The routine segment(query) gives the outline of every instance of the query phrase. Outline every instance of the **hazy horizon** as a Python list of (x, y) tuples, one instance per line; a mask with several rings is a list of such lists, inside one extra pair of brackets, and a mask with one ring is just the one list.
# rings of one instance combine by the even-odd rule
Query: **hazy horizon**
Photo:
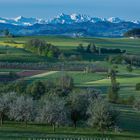
[(140, 6), (140, 1), (138, 0), (116, 0), (118, 1), (110, 0), (81, 0), (83, 1), (77, 0), (78, 1), (74, 0), (69, 1), (63, 0), (42, 0), (38, 1), (28, 0), (21, 1), (17, 0), (3, 0), (5, 1), (0, 1), (0, 17), (3, 17), (12, 18), (20, 16), (31, 17), (43, 18), (48, 19), (52, 18), (60, 14), (61, 13), (70, 14), (74, 13), (88, 15), (92, 17), (101, 17), (105, 18), (114, 17), (118, 17), (122, 19), (129, 20), (140, 20), (140, 14), (139, 16), (140, 11), (139, 4)]

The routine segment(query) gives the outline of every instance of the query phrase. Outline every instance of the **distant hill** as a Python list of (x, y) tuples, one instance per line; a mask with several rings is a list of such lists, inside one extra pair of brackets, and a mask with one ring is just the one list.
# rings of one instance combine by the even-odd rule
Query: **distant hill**
[(126, 37), (140, 37), (140, 28), (136, 29), (133, 29), (128, 31), (123, 35)]

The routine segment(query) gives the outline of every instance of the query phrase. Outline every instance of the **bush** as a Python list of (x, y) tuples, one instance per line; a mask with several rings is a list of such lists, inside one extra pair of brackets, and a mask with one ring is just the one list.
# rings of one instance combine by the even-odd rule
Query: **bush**
[(134, 109), (138, 111), (140, 111), (140, 100), (137, 100), (134, 105)]
[(132, 66), (130, 65), (129, 64), (126, 68), (128, 72), (132, 72), (133, 70)]
[(125, 99), (121, 98), (119, 98), (118, 102), (119, 104), (128, 105), (134, 105), (135, 101), (135, 97), (132, 95), (133, 96), (129, 96), (129, 97)]
[(139, 91), (140, 89), (140, 83), (137, 83), (136, 86), (136, 90)]
[(40, 99), (42, 95), (43, 96), (45, 93), (45, 89), (46, 91), (44, 83), (40, 81), (36, 81), (31, 84), (29, 85), (28, 86), (26, 90), (26, 91), (29, 95), (33, 97), (33, 99), (36, 99), (34, 100), (38, 99), (37, 100)]
[(10, 72), (9, 75), (10, 78), (15, 79), (19, 77), (15, 72)]

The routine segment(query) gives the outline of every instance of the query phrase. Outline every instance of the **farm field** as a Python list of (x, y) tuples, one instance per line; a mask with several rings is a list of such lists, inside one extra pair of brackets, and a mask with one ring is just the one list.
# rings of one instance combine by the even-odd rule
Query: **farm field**
[[(37, 80), (52, 80), (57, 78), (64, 74), (68, 75), (73, 78), (74, 82), (77, 87), (95, 87), (103, 90), (105, 93), (106, 95), (107, 90), (111, 83), (109, 77), (108, 79), (107, 73), (87, 73), (79, 71), (72, 71), (74, 72), (68, 71), (63, 71), (65, 72), (59, 71), (53, 71), (51, 72), (47, 72), (43, 74), (41, 74), (34, 76), (26, 78), (26, 80), (32, 81)], [(133, 95), (136, 97), (140, 97), (140, 92), (135, 90), (135, 86), (140, 80), (140, 70), (136, 69), (133, 70), (133, 72), (127, 72), (125, 68), (121, 66), (119, 68), (119, 72), (117, 76), (117, 81), (120, 83), (121, 87), (120, 91), (119, 92), (122, 97), (128, 97), (132, 95)]]
[(0, 38), (0, 45), (3, 46), (7, 45), (12, 46), (14, 46), (18, 48), (23, 48), (23, 45), (27, 40), (39, 38), (39, 39), (46, 40), (47, 42), (59, 47), (64, 50), (72, 50), (76, 48), (76, 46), (77, 46), (82, 43), (85, 47), (89, 42), (93, 42), (96, 43), (97, 47), (101, 47), (114, 48), (126, 49), (127, 51), (131, 53), (135, 53), (137, 54), (139, 50), (139, 46), (140, 44), (139, 39), (120, 38), (87, 38), (77, 38), (61, 37), (57, 36), (55, 37), (51, 36), (53, 37), (39, 36), (41, 37), (17, 37), (8, 39), (6, 38)]
[[(64, 60), (60, 60), (56, 58), (49, 58), (45, 56), (40, 56), (24, 48), (24, 44), (28, 41), (32, 39), (39, 39), (44, 40), (49, 43), (57, 47), (65, 54), (66, 58), (72, 55), (77, 55), (77, 48), (79, 44), (83, 44), (84, 50), (90, 42), (94, 42), (97, 48), (106, 48), (126, 50), (126, 53), (129, 54), (139, 56), (140, 54), (140, 39), (118, 38), (74, 38), (59, 36), (37, 36), (31, 37), (18, 37), (10, 38), (0, 37), (0, 75), (1, 83), (6, 84), (10, 84), (21, 81), (25, 81), (29, 84), (40, 81), (43, 82), (50, 81), (54, 81), (62, 76), (67, 75), (73, 79), (74, 88), (82, 90), (87, 89), (96, 89), (100, 93), (103, 98), (107, 97), (109, 87), (111, 86), (111, 79), (108, 75), (108, 70), (115, 67), (117, 71), (116, 74), (116, 80), (119, 84), (120, 88), (118, 92), (120, 98), (126, 100), (133, 96), (136, 100), (140, 99), (140, 90), (136, 90), (136, 84), (140, 83), (140, 67), (136, 65), (132, 65), (132, 71), (127, 69), (128, 64), (126, 62), (118, 63), (112, 63), (106, 60), (108, 56), (117, 56), (122, 54), (108, 53), (99, 55), (97, 54), (80, 54), (82, 55), (81, 59), (77, 60), (70, 60), (68, 59)], [(67, 136), (70, 138), (75, 139), (78, 137), (85, 138), (85, 140), (91, 138), (100, 138), (105, 137), (109, 138), (113, 140), (140, 140), (140, 111), (136, 111), (131, 104), (114, 104), (114, 103), (110, 105), (113, 106), (120, 112), (118, 126), (122, 130), (116, 133), (111, 131), (102, 133), (97, 130), (87, 126), (87, 124), (82, 125), (79, 122), (77, 128), (73, 128), (72, 126), (69, 127), (65, 126), (66, 127), (59, 126), (54, 133), (51, 126), (47, 124), (41, 124), (29, 122), (26, 127), (24, 123), (16, 121), (4, 120), (3, 126), (0, 126), (0, 140), (3, 139), (18, 139), (18, 138), (27, 140), (33, 138), (44, 138), (50, 137), (55, 139), (55, 138), (59, 137), (63, 139)], [(70, 67), (66, 70), (62, 68), (60, 63), (70, 65)], [(86, 70), (92, 67), (97, 69), (92, 71)], [(10, 80), (9, 80), (9, 76), (19, 76)], [(71, 69), (77, 66), (77, 69)], [(55, 67), (57, 62), (58, 67)], [(1, 80), (6, 79), (5, 82)], [(53, 65), (54, 67), (49, 66)]]

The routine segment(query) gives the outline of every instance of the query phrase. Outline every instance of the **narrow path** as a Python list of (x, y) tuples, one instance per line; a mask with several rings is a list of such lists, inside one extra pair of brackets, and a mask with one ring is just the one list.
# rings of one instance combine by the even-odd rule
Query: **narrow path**
[(53, 74), (59, 72), (57, 71), (49, 71), (51, 72), (47, 72), (40, 74), (38, 74), (27, 78), (39, 78)]

